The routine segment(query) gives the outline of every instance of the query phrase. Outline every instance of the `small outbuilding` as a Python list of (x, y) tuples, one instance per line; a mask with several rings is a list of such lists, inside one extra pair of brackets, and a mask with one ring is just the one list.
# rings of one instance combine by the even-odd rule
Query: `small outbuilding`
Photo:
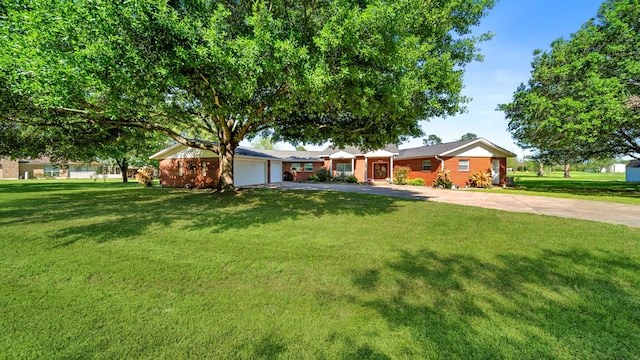
[(625, 178), (627, 182), (640, 182), (640, 160), (631, 160), (626, 166), (626, 174)]

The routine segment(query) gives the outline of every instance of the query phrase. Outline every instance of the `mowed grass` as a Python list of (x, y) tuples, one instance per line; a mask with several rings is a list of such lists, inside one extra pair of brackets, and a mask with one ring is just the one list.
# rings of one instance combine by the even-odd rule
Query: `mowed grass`
[(134, 184), (29, 181), (0, 183), (0, 358), (39, 358), (166, 359), (193, 358), (245, 359), (500, 359), (632, 359), (640, 357), (640, 229), (599, 223), (360, 194), (254, 189), (232, 196), (205, 191), (138, 187)]
[(542, 177), (538, 177), (535, 173), (508, 173), (516, 179), (514, 188), (501, 189), (495, 188), (489, 191), (516, 194), (520, 194), (589, 200), (635, 204), (640, 205), (640, 183), (625, 182), (625, 174), (617, 173), (599, 173), (571, 172), (571, 178), (564, 178), (561, 172), (549, 173)]

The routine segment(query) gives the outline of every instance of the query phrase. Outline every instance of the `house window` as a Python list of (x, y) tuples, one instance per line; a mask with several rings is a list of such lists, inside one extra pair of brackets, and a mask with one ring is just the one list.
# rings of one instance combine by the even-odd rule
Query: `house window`
[(314, 168), (313, 163), (305, 163), (304, 166), (304, 172), (313, 172), (314, 170)]
[(300, 171), (301, 169), (301, 164), (299, 163), (292, 163), (291, 166), (291, 171)]
[(201, 161), (201, 168), (202, 176), (205, 177), (207, 176), (207, 165), (205, 161)]
[(352, 175), (352, 168), (351, 163), (338, 163), (336, 167), (337, 173), (339, 176), (343, 175), (347, 176)]
[(179, 176), (183, 176), (184, 172), (183, 167), (183, 163), (184, 162), (180, 161), (178, 163), (178, 174)]
[(459, 171), (469, 171), (469, 160), (459, 160)]
[(60, 175), (60, 168), (56, 166), (45, 166), (44, 169), (44, 176), (49, 177), (59, 177)]
[(431, 160), (423, 160), (422, 163), (422, 171), (431, 171)]

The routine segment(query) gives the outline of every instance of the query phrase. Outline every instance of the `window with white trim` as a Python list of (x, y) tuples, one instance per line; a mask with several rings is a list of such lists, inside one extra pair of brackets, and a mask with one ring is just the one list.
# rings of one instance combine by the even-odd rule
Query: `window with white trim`
[(431, 171), (431, 160), (423, 160), (422, 163), (422, 171)]
[(292, 163), (291, 166), (291, 171), (300, 171), (301, 169), (301, 164), (299, 163)]
[(343, 175), (347, 176), (352, 175), (352, 164), (350, 163), (338, 163), (336, 166), (337, 174), (339, 175)]
[(459, 171), (469, 171), (469, 160), (459, 160)]
[(207, 176), (207, 164), (205, 160), (201, 161), (201, 168), (202, 176), (205, 177)]
[(304, 172), (313, 172), (314, 170), (314, 168), (313, 163), (305, 163), (304, 166)]

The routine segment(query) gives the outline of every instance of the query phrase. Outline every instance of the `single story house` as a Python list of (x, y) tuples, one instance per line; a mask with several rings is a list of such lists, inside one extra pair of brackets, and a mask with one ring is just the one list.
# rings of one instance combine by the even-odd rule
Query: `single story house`
[(470, 175), (475, 172), (491, 173), (493, 185), (506, 185), (507, 169), (506, 164), (507, 158), (517, 155), (494, 144), (483, 138), (474, 139), (452, 142), (401, 150), (395, 161), (396, 165), (408, 166), (412, 169), (407, 178), (422, 178), (427, 185), (433, 183), (439, 170), (446, 169), (450, 170), (450, 179), (457, 187), (464, 187)]
[(100, 164), (94, 163), (69, 162), (65, 164), (60, 164), (52, 160), (46, 156), (38, 158), (30, 158), (13, 160), (6, 158), (0, 158), (0, 179), (23, 179), (46, 178), (62, 179), (71, 178), (88, 178), (95, 177)]
[[(364, 152), (354, 147), (338, 148), (328, 147), (321, 151), (304, 151), (262, 150), (243, 147), (237, 147), (234, 159), (234, 181), (236, 187), (274, 183), (285, 181), (305, 181), (319, 169), (323, 167), (330, 170), (332, 176), (355, 176), (360, 182), (369, 181), (393, 181), (393, 168), (398, 165), (411, 167), (408, 178), (423, 178), (426, 184), (431, 184), (435, 179), (438, 171), (445, 168), (451, 171), (450, 178), (456, 186), (464, 187), (470, 175), (477, 171), (491, 173), (495, 185), (506, 185), (506, 159), (517, 155), (482, 138), (475, 139), (400, 150), (395, 144), (373, 151)], [(203, 188), (216, 186), (218, 166), (218, 155), (210, 151), (188, 147), (181, 144), (175, 144), (149, 157), (159, 161), (159, 176), (161, 185), (173, 187), (192, 187)]]
[(626, 166), (625, 178), (626, 182), (640, 182), (640, 160), (631, 160)]

